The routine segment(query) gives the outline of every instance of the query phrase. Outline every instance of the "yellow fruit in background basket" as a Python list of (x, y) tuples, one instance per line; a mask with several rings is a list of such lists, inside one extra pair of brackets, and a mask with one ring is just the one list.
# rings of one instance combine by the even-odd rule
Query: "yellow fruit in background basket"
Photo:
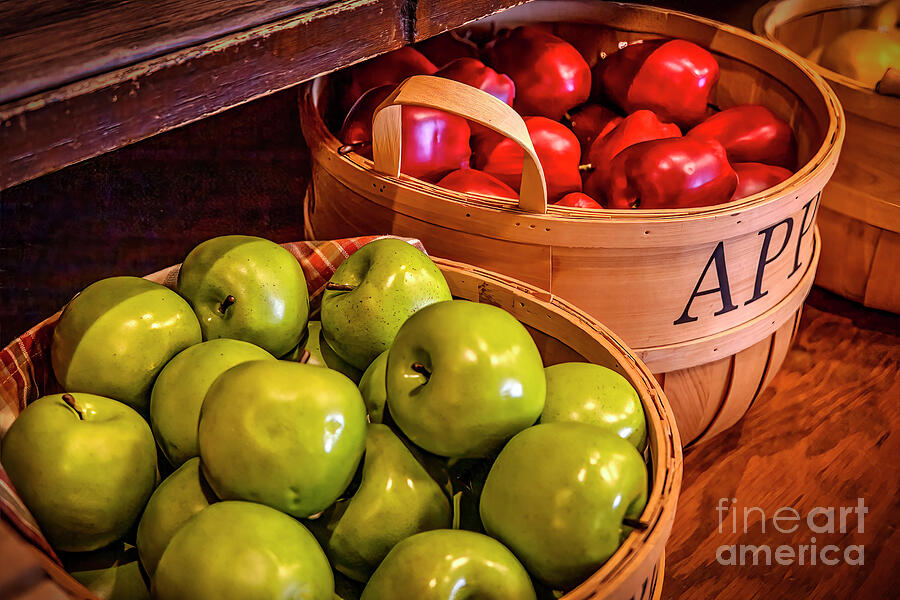
[(868, 29), (886, 32), (900, 28), (900, 0), (889, 0), (871, 11), (861, 26)]
[(874, 88), (884, 75), (888, 68), (900, 69), (900, 30), (888, 33), (871, 30), (855, 29), (844, 33), (825, 46), (818, 61), (821, 66), (856, 80), (865, 86)]

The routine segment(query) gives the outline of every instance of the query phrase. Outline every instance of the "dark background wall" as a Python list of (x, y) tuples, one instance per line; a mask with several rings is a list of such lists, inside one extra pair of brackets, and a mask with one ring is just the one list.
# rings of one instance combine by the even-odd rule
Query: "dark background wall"
[[(300, 133), (295, 90), (288, 90), (198, 122), (0, 192), (0, 347), (62, 306), (74, 293), (101, 277), (125, 274), (142, 275), (181, 261), (192, 247), (206, 238), (231, 233), (261, 235), (280, 242), (303, 239), (301, 203), (308, 174), (308, 154)], [(750, 29), (753, 14), (763, 1), (672, 0), (649, 3), (703, 15)]]

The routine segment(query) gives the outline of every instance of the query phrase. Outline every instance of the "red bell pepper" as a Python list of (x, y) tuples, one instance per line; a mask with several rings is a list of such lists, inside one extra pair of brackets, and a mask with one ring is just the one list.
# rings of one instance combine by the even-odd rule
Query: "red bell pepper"
[(622, 117), (606, 107), (596, 104), (586, 104), (565, 115), (570, 127), (578, 139), (582, 149), (582, 159), (587, 161), (590, 148), (594, 140), (604, 136), (622, 121)]
[(604, 207), (601, 205), (588, 195), (581, 192), (572, 192), (562, 197), (561, 199), (554, 203), (554, 205), (561, 206), (600, 209)]
[(474, 169), (460, 169), (450, 173), (437, 182), (438, 186), (465, 193), (475, 193), (513, 199), (518, 199), (517, 192), (498, 179), (482, 171)]
[[(504, 74), (498, 73), (476, 58), (459, 58), (449, 63), (437, 71), (434, 75), (461, 82), (486, 92), (512, 106), (515, 95), (515, 86), (511, 78)], [(479, 138), (489, 134), (493, 131), (477, 123), (469, 123), (473, 138)]]
[(482, 90), (507, 103), (512, 106), (516, 91), (515, 86), (511, 78), (492, 69), (476, 58), (460, 58), (450, 62), (433, 74), (436, 76), (443, 77), (463, 83)]
[(504, 30), (488, 46), (485, 53), (488, 64), (498, 71), (509, 75), (515, 83), (516, 93), (514, 107), (520, 114), (542, 116), (559, 121), (567, 111), (588, 99), (591, 87), (591, 75), (590, 68), (585, 60), (571, 44), (554, 35), (536, 27), (522, 26), (511, 30)]
[[(525, 117), (524, 120), (539, 160), (543, 168), (548, 190), (548, 201), (552, 202), (569, 192), (582, 190), (582, 185), (579, 169), (580, 147), (574, 133), (562, 124), (544, 117)], [(473, 139), (473, 166), (496, 177), (515, 190), (519, 190), (524, 160), (524, 152), (518, 144), (492, 131), (487, 135)]]
[(418, 51), (408, 45), (398, 49), (376, 57), (358, 65), (352, 67), (341, 73), (341, 79), (347, 82), (341, 105), (344, 111), (348, 110), (363, 93), (372, 88), (379, 86), (399, 83), (410, 76), (423, 74), (428, 75), (432, 74), (437, 70), (436, 66)]
[(461, 36), (454, 31), (450, 31), (415, 44), (414, 47), (439, 68), (458, 58), (479, 58), (479, 48), (475, 43)]
[(588, 161), (593, 168), (584, 180), (584, 190), (594, 198), (605, 199), (608, 191), (611, 172), (611, 164), (614, 158), (625, 149), (635, 144), (647, 141), (681, 136), (681, 132), (677, 125), (663, 122), (650, 110), (638, 110), (627, 116), (605, 135), (596, 139), (591, 146), (588, 155)]
[(608, 208), (642, 208), (653, 209), (698, 207), (709, 206), (729, 201), (737, 185), (737, 175), (728, 162), (724, 148), (716, 140), (678, 137), (648, 141), (633, 145), (620, 152), (612, 162), (610, 182), (606, 195)]
[(729, 159), (732, 163), (759, 162), (791, 169), (796, 167), (797, 147), (793, 132), (789, 124), (776, 116), (771, 110), (763, 106), (746, 104), (729, 108), (712, 115), (689, 131), (686, 136), (717, 139), (725, 148)]
[(374, 111), (387, 97), (395, 87), (394, 85), (383, 85), (368, 90), (353, 104), (346, 116), (337, 137), (343, 144), (355, 146), (355, 150), (368, 158), (372, 158), (371, 142), (372, 132), (372, 122)]
[(662, 120), (674, 122), (683, 127), (694, 126), (706, 117), (710, 94), (719, 77), (719, 67), (713, 55), (702, 47), (685, 40), (660, 39), (628, 44), (596, 64), (593, 71), (594, 95), (604, 94), (627, 113), (640, 109), (649, 109), (657, 113)]
[(774, 186), (789, 178), (793, 173), (789, 170), (778, 166), (752, 162), (746, 163), (735, 163), (731, 165), (738, 177), (738, 183), (731, 200), (738, 200), (750, 196)]
[[(468, 167), (471, 150), (469, 145), (470, 129), (466, 119), (440, 111), (423, 107), (403, 106), (402, 111), (401, 172), (426, 181), (434, 182), (454, 170)], [(357, 145), (357, 151), (368, 158), (372, 157), (371, 143), (373, 114), (375, 110), (393, 90), (395, 85), (375, 87), (363, 94), (350, 110), (338, 135), (342, 143)]]

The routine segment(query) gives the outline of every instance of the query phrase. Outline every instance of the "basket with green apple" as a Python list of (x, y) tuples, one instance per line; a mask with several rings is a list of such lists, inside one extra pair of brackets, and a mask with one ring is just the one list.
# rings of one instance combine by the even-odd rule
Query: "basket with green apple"
[(0, 506), (2, 513), (0, 570), (16, 576), (0, 579), (0, 593), (52, 589), (57, 597), (120, 599), (293, 598), (306, 600), (499, 598), (656, 598), (661, 588), (664, 547), (672, 526), (682, 475), (681, 445), (670, 407), (649, 371), (615, 335), (583, 312), (524, 283), (467, 265), (429, 257), (418, 242), (385, 236), (280, 245), (249, 236), (225, 236), (200, 243), (180, 265), (143, 278), (114, 276), (86, 287), (66, 307), (0, 351)]

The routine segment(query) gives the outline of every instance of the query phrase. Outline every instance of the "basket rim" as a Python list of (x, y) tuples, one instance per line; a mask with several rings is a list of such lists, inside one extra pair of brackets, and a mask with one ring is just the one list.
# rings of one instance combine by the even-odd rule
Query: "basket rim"
[[(764, 48), (769, 52), (790, 63), (791, 67), (811, 81), (829, 116), (822, 144), (810, 159), (793, 173), (791, 177), (778, 185), (743, 199), (708, 207), (642, 210), (624, 209), (584, 209), (549, 205), (547, 214), (531, 213), (519, 210), (515, 201), (475, 194), (463, 194), (403, 175), (399, 179), (373, 172), (373, 162), (354, 152), (344, 154), (336, 151), (343, 145), (326, 126), (317, 108), (317, 98), (330, 76), (324, 75), (302, 85), (299, 97), (301, 123), (305, 130), (314, 129), (331, 159), (343, 162), (345, 167), (354, 167), (367, 172), (370, 177), (428, 194), (434, 199), (474, 210), (496, 210), (539, 221), (581, 223), (615, 222), (643, 225), (650, 221), (674, 223), (732, 217), (739, 212), (768, 206), (784, 201), (794, 190), (809, 184), (821, 175), (821, 165), (836, 163), (845, 134), (846, 124), (842, 107), (835, 93), (820, 74), (805, 60), (775, 42), (720, 22), (679, 11), (628, 3), (608, 2), (593, 9), (642, 12), (667, 18), (676, 17), (702, 25), (709, 30), (719, 31)], [(314, 158), (317, 153), (316, 144), (310, 144)], [(584, 4), (569, 0), (565, 4), (576, 6)], [(603, 23), (597, 14), (592, 22)], [(504, 12), (491, 18), (503, 18)], [(328, 167), (332, 161), (320, 161)], [(534, 1), (526, 6), (542, 4)], [(728, 55), (738, 61), (742, 58)], [(660, 33), (647, 31), (653, 36)]]
[(541, 296), (546, 294), (538, 287), (486, 269), (438, 257), (431, 257), (442, 271), (451, 270), (506, 289), (519, 296), (523, 301), (558, 315), (586, 333), (610, 353), (641, 387), (638, 391), (647, 418), (650, 462), (648, 466), (653, 483), (648, 493), (648, 502), (640, 518), (651, 525), (643, 531), (633, 530), (609, 559), (587, 579), (563, 596), (561, 600), (580, 600), (608, 587), (621, 585), (621, 577), (632, 577), (631, 568), (657, 564), (671, 531), (683, 475), (683, 450), (673, 411), (661, 386), (654, 377), (648, 366), (617, 335), (596, 319), (570, 303), (556, 296), (545, 301)]

